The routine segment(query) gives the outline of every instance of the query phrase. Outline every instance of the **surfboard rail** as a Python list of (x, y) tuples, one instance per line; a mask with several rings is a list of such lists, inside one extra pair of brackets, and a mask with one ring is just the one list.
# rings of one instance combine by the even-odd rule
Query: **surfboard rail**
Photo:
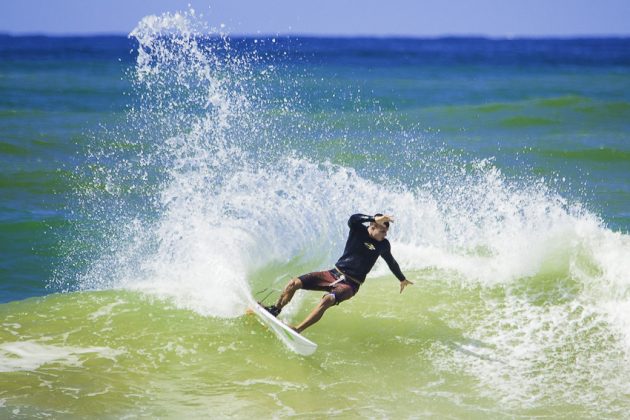
[(269, 328), (283, 343), (287, 347), (292, 351), (301, 355), (307, 356), (313, 354), (317, 348), (317, 344), (299, 334), (283, 322), (272, 315), (259, 304), (257, 303), (252, 303), (250, 307), (251, 311), (255, 314), (261, 323)]

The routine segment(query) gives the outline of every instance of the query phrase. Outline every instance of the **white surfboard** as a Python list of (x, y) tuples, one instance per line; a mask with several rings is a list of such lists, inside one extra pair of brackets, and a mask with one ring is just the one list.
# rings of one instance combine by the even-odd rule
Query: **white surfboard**
[(271, 329), (278, 338), (291, 350), (299, 354), (307, 356), (313, 354), (317, 348), (317, 344), (309, 340), (296, 332), (284, 323), (273, 316), (258, 303), (252, 303), (250, 308), (254, 314), (256, 314), (261, 323)]

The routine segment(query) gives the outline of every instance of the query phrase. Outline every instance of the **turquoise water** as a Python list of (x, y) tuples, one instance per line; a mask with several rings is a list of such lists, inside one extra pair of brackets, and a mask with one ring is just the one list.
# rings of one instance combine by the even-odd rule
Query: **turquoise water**
[[(513, 418), (518, 417), (623, 417), (630, 407), (629, 359), (630, 151), (630, 42), (626, 39), (573, 39), (567, 40), (238, 38), (204, 37), (204, 23), (189, 13), (142, 20), (129, 37), (46, 38), (0, 36), (0, 413), (7, 417), (244, 416)], [(329, 267), (342, 252), (350, 213), (392, 212), (397, 218), (390, 235), (394, 255), (414, 285), (399, 295), (396, 279), (379, 263), (356, 298), (330, 310), (321, 322), (304, 333), (320, 346), (308, 359), (289, 352), (252, 317), (244, 315), (249, 299), (271, 292), (271, 300), (292, 276)], [(299, 322), (319, 299), (319, 293), (300, 293), (284, 315), (286, 322)]]

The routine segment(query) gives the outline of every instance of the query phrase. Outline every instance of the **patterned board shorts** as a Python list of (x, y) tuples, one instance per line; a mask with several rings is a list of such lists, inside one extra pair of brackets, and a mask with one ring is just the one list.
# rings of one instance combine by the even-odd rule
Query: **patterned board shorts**
[(349, 299), (355, 295), (359, 289), (359, 285), (351, 281), (346, 279), (339, 281), (342, 274), (335, 269), (332, 270), (309, 273), (298, 277), (302, 283), (302, 289), (309, 290), (325, 291), (335, 296), (335, 304), (338, 304), (345, 300)]

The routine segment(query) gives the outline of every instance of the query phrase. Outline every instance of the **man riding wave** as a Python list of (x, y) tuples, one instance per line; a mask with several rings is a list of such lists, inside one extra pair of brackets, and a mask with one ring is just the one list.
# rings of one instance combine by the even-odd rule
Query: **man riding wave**
[[(400, 282), (400, 294), (407, 285), (414, 284), (406, 279), (391, 252), (390, 242), (386, 238), (390, 224), (394, 222), (393, 217), (378, 213), (373, 216), (358, 214), (352, 215), (348, 221), (350, 230), (343, 254), (331, 270), (310, 273), (291, 279), (284, 289), (276, 304), (264, 308), (276, 317), (290, 301), (297, 289), (324, 291), (328, 292), (303, 322), (292, 328), (299, 333), (320, 320), (325, 311), (332, 306), (351, 298), (357, 293), (379, 256), (383, 257), (392, 272)], [(370, 222), (368, 227), (363, 224)]]

